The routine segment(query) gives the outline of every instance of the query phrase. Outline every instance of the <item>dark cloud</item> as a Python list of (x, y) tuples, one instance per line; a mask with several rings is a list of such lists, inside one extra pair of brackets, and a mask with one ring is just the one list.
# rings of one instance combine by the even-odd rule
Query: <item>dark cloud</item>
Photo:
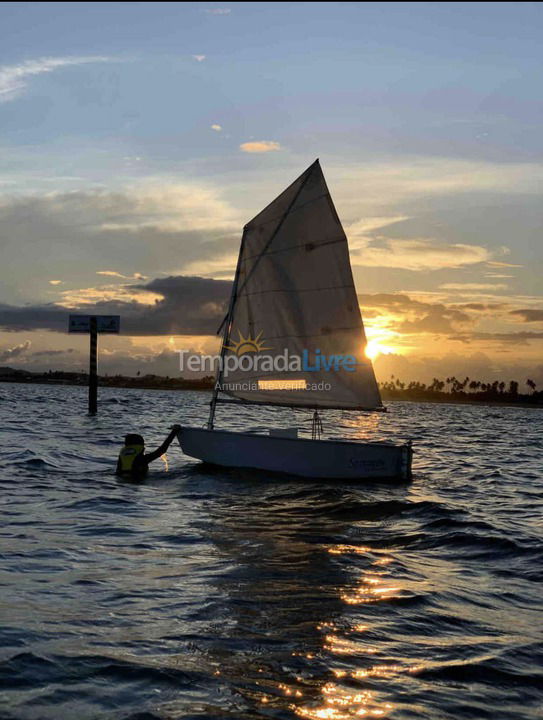
[(0, 327), (7, 331), (47, 330), (65, 332), (68, 324), (68, 317), (70, 313), (93, 314), (121, 314), (121, 329), (123, 334), (133, 336), (190, 335), (214, 335), (226, 312), (232, 282), (198, 277), (173, 276), (153, 280), (148, 283), (127, 286), (132, 291), (152, 292), (162, 297), (153, 304), (147, 305), (133, 301), (103, 301), (92, 304), (85, 303), (76, 308), (53, 304), (18, 307), (0, 303)]
[[(447, 334), (456, 332), (463, 326), (474, 323), (472, 317), (462, 310), (455, 306), (448, 306), (442, 303), (434, 303), (415, 300), (404, 294), (380, 293), (372, 295), (368, 294), (358, 296), (361, 304), (364, 309), (364, 317), (372, 317), (371, 313), (380, 310), (385, 312), (382, 314), (394, 313), (408, 316), (393, 328), (397, 331), (404, 334), (428, 333), (435, 334)], [(369, 313), (364, 308), (370, 307)]]
[(511, 311), (510, 314), (520, 318), (525, 322), (543, 322), (543, 309), (519, 309)]
[(420, 318), (413, 320), (405, 320), (395, 329), (402, 334), (428, 333), (435, 334), (447, 334), (458, 330), (458, 326), (470, 324), (473, 322), (471, 317), (464, 312), (443, 306), (435, 306)]
[[(160, 296), (154, 303), (144, 304), (132, 299), (101, 301), (91, 304), (85, 302), (74, 308), (55, 304), (24, 306), (0, 305), (0, 327), (7, 331), (21, 331), (44, 330), (66, 332), (69, 314), (121, 314), (121, 333), (128, 336), (192, 335), (197, 336), (215, 335), (226, 312), (231, 288), (231, 281), (189, 276), (170, 276), (154, 279), (149, 282), (124, 285), (123, 289), (128, 297), (148, 293)], [(541, 333), (510, 333), (494, 334), (465, 332), (476, 321), (477, 316), (499, 311), (502, 304), (471, 303), (462, 305), (426, 302), (413, 299), (405, 294), (378, 293), (358, 295), (366, 318), (390, 314), (399, 316), (391, 327), (398, 332), (406, 335), (422, 333), (447, 335), (464, 342), (479, 339), (505, 342), (524, 342), (541, 337)], [(511, 313), (527, 321), (539, 319), (532, 315), (543, 311), (519, 310)], [(24, 353), (24, 349), (7, 348), (4, 353)], [(4, 360), (14, 356), (6, 354)]]

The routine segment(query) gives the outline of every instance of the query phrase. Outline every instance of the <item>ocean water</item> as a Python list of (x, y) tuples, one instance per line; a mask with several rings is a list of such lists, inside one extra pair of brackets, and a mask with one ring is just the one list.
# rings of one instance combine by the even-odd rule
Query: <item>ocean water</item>
[[(343, 720), (358, 718), (512, 720), (543, 718), (542, 570), (542, 410), (522, 408), (391, 403), (388, 415), (325, 413), (325, 436), (414, 439), (414, 482), (407, 484), (312, 482), (254, 472), (211, 470), (184, 456), (176, 444), (141, 485), (119, 481), (112, 473), (123, 434), (128, 431), (142, 431), (149, 447), (158, 446), (172, 423), (204, 424), (209, 394), (102, 389), (98, 417), (85, 416), (85, 388), (5, 384), (0, 386), (0, 472), (2, 513), (0, 569), (0, 716), (2, 720), (113, 719), (132, 720), (297, 718)], [(277, 409), (238, 410), (227, 406), (219, 410), (220, 425), (231, 428), (296, 424), (309, 429), (309, 413)]]

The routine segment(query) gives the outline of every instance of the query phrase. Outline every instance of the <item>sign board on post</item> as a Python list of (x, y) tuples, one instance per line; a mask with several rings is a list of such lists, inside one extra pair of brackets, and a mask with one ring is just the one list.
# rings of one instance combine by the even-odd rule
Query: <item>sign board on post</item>
[(88, 333), (91, 329), (91, 316), (96, 318), (97, 333), (120, 333), (120, 315), (99, 315), (95, 316), (87, 315), (74, 315), (69, 315), (69, 333)]
[(116, 315), (69, 315), (69, 333), (90, 333), (90, 339), (89, 386), (89, 397), (88, 402), (89, 414), (96, 414), (97, 410), (97, 388), (98, 384), (97, 369), (97, 337), (98, 333), (119, 333), (120, 329), (120, 316)]

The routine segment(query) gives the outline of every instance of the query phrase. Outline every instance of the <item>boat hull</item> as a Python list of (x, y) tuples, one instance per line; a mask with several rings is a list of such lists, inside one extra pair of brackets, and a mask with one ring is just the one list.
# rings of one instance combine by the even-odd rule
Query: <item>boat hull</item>
[(412, 448), (410, 444), (402, 445), (325, 440), (296, 439), (258, 434), (182, 427), (178, 434), (179, 443), (185, 454), (211, 464), (228, 467), (251, 468), (294, 475), (307, 478), (363, 480), (370, 479), (393, 479), (406, 481), (411, 479)]

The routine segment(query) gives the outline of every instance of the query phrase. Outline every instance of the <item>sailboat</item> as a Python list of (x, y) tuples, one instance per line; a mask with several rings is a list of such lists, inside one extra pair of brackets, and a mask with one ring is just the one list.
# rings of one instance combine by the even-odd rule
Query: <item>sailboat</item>
[[(251, 468), (303, 477), (333, 480), (361, 480), (383, 478), (406, 480), (411, 478), (412, 450), (410, 442), (399, 444), (323, 438), (320, 411), (331, 409), (360, 412), (384, 411), (372, 364), (365, 353), (366, 339), (351, 268), (347, 239), (336, 211), (318, 159), (308, 169), (244, 227), (228, 311), (218, 332), (223, 338), (207, 428), (182, 427), (177, 436), (184, 454), (218, 466)], [(215, 416), (220, 403), (304, 408), (313, 412), (311, 438), (300, 436), (297, 427), (238, 432), (215, 428)]]

